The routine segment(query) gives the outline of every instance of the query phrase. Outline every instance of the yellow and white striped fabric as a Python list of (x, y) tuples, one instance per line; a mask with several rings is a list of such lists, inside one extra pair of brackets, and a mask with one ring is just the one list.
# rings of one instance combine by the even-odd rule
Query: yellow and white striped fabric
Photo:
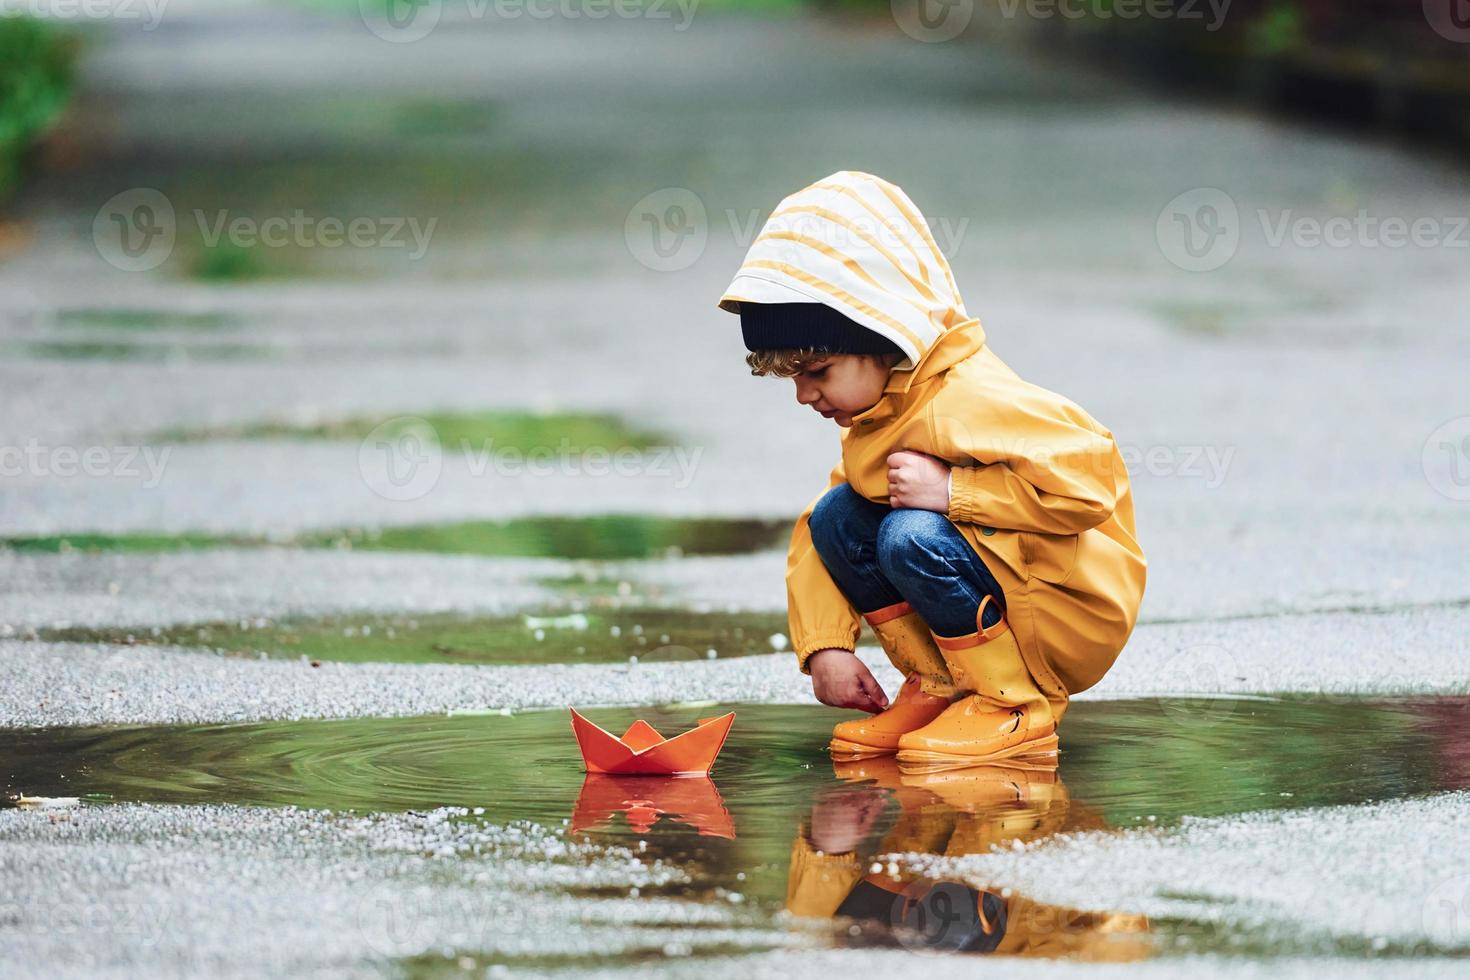
[(741, 301), (760, 303), (812, 302), (825, 304), (897, 344), (907, 357), (894, 368), (901, 371), (915, 367), (943, 331), (969, 320), (947, 261), (938, 246), (923, 215), (899, 187), (872, 174), (841, 170), (783, 199), (763, 227), (719, 303), (720, 308), (738, 314)]

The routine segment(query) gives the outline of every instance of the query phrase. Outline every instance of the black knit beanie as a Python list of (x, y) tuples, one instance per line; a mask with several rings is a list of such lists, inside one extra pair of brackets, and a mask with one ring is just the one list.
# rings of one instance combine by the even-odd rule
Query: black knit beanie
[(815, 302), (759, 303), (740, 301), (741, 328), (746, 348), (751, 351), (810, 348), (821, 349), (831, 353), (862, 354), (894, 353), (904, 357), (902, 349), (885, 337), (824, 304)]

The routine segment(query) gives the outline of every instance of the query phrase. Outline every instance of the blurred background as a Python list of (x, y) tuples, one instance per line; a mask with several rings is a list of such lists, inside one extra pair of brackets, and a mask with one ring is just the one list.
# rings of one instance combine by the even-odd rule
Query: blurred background
[[(900, 185), (924, 213), (994, 351), (1028, 380), (1068, 395), (1114, 432), (1128, 462), (1150, 578), (1139, 625), (1113, 672), (1073, 712), (1063, 768), (1079, 802), (1112, 827), (1458, 790), (1470, 780), (1464, 700), (1356, 702), (1466, 693), (1470, 462), (1465, 340), (1470, 323), (1470, 7), (1461, 0), (829, 0), (0, 0), (0, 638), (0, 726), (12, 732), (5, 795), (412, 811), (476, 802), (484, 820), (566, 825), (582, 775), (560, 709), (601, 705), (609, 727), (647, 716), (672, 734), (721, 701), (743, 712), (720, 776), (741, 837), (726, 850), (670, 828), (607, 837), (692, 870), (694, 912), (620, 901), (644, 879), (602, 868), (595, 933), (582, 905), (544, 907), (519, 956), (594, 965), (612, 947), (636, 970), (673, 940), (621, 924), (783, 902), (793, 827), (833, 781), (822, 746), (835, 712), (818, 712), (788, 650), (784, 558), (791, 523), (839, 459), (838, 429), (796, 403), (790, 381), (749, 376), (736, 319), (714, 305), (781, 197), (840, 169), (870, 171)], [(1160, 896), (1223, 896), (1199, 914), (1209, 948), (1359, 956), (1367, 948), (1464, 954), (1465, 919), (1422, 911), (1450, 846), (1396, 811), (1351, 836), (1220, 844), (1241, 863), (1225, 885), (1212, 858), (1184, 865), (1123, 856), (1078, 865), (1090, 898), (1145, 865)], [(263, 933), (300, 963), (357, 963), (380, 929), (319, 930), (357, 909), (359, 852), (321, 852), (321, 876), (270, 891), (252, 853), (212, 875), (166, 874), (147, 895), (184, 925), (147, 949), (103, 929), (100, 962), (167, 962), (196, 976), (206, 953), (249, 974)], [(135, 878), (116, 872), (108, 835), (190, 862), (164, 811), (137, 821), (120, 807), (91, 810), (92, 845), (52, 860), (50, 825), (5, 822), (29, 964), (73, 964), (92, 952), (44, 919), (56, 893), (131, 908)], [(328, 823), (196, 808), (182, 818), (326, 848)], [(521, 895), (484, 890), (550, 865), (537, 851), (507, 868), (465, 861), (466, 889), (523, 915)], [(1273, 887), (1259, 922), (1260, 870), (1297, 858), (1297, 889)], [(437, 905), (422, 948), (456, 950)], [(218, 913), (241, 895), (280, 920)], [(675, 950), (727, 941), (678, 933)], [(386, 822), (395, 842), (426, 831)], [(868, 636), (860, 653), (888, 671)], [(439, 863), (412, 872), (442, 884)]]
[[(1154, 563), (1144, 620), (1461, 596), (1441, 565), (1466, 536), (1463, 369), (1469, 198), (1464, 190), (1470, 26), (1456, 3), (1382, 2), (1344, 7), (1305, 0), (939, 0), (809, 4), (785, 0), (9, 0), (1, 26), (0, 112), (4, 490), (0, 524), (17, 589), (34, 592), (8, 628), (117, 625), (138, 589), (178, 605), (135, 614), (172, 625), (226, 612), (265, 616), (375, 603), (309, 574), (314, 600), (299, 606), (275, 571), (317, 560), (311, 549), (603, 559), (758, 553), (736, 573), (691, 561), (643, 594), (780, 611), (779, 546), (837, 456), (837, 431), (796, 404), (788, 382), (748, 377), (736, 322), (713, 304), (779, 198), (837, 169), (867, 170), (900, 184), (924, 211), (994, 349), (1028, 379), (1068, 394), (1116, 432), (1134, 473), (1141, 535)], [(110, 556), (188, 551), (225, 593), (282, 590), (241, 606), (208, 594), (191, 610), (157, 562), (126, 568), (77, 560), (14, 572), (21, 557), (79, 550)], [(501, 590), (438, 591), (460, 573), (417, 569), (435, 582), (416, 602), (496, 606)], [(224, 572), (208, 550), (262, 564)], [(270, 566), (272, 585), (241, 586)]]

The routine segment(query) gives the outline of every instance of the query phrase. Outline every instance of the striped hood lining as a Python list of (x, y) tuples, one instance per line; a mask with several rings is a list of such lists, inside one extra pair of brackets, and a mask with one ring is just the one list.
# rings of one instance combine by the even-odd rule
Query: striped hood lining
[(938, 247), (923, 215), (899, 187), (871, 174), (841, 170), (783, 199), (758, 234), (718, 306), (737, 315), (742, 301), (766, 303), (809, 302), (823, 303), (897, 344), (907, 357), (894, 370), (908, 370), (918, 365), (944, 332), (971, 321), (957, 290), (948, 261)]

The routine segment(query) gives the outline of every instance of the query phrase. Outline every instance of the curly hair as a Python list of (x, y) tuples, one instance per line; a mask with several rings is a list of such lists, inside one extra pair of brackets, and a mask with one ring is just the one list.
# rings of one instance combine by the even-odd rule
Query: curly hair
[[(776, 349), (755, 351), (747, 354), (746, 361), (751, 369), (751, 374), (757, 376), (773, 375), (779, 377), (792, 377), (802, 372), (811, 363), (833, 355), (832, 351), (822, 347), (807, 347), (794, 349)], [(859, 356), (876, 357), (886, 362), (890, 368), (902, 358), (902, 354), (858, 355)]]

